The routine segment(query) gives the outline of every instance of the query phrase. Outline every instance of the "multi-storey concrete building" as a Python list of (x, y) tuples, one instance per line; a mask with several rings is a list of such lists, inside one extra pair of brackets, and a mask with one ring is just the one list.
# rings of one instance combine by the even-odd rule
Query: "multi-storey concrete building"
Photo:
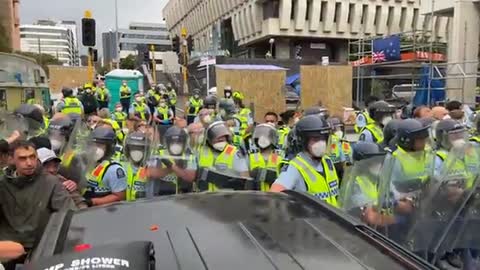
[(68, 22), (65, 24), (62, 22), (55, 22), (47, 20), (39, 20), (36, 24), (26, 25), (20, 25), (21, 50), (25, 52), (43, 53), (52, 55), (65, 65), (72, 66), (79, 65), (79, 60), (78, 45), (76, 36), (76, 26), (74, 22)]
[(9, 47), (14, 51), (20, 50), (20, 33), (19, 29), (20, 23), (19, 14), (19, 10), (20, 0), (0, 0), (0, 25), (2, 26), (4, 33), (1, 33), (7, 38)]
[(270, 50), (276, 59), (295, 59), (304, 58), (320, 60), (322, 56), (329, 56), (332, 62), (347, 62), (348, 40), (418, 30), (428, 30), (432, 27), (438, 41), (446, 41), (449, 34), (447, 30), (452, 19), (448, 17), (434, 17), (432, 22), (432, 17), (421, 12), (420, 0), (227, 0), (170, 0), (163, 11), (169, 31), (173, 34), (180, 35), (183, 26), (193, 38), (196, 50), (202, 52), (228, 50), (231, 54), (249, 57), (264, 57)]

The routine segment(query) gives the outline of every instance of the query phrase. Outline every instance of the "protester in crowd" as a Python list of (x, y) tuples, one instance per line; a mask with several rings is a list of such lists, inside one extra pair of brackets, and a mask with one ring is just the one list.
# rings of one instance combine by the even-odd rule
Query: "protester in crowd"
[(414, 110), (413, 115), (414, 118), (417, 119), (429, 118), (433, 116), (432, 110), (429, 107), (425, 106), (419, 106)]
[(441, 106), (436, 106), (432, 108), (432, 115), (435, 120), (442, 120), (449, 116), (448, 115), (449, 112), (448, 111), (445, 107)]

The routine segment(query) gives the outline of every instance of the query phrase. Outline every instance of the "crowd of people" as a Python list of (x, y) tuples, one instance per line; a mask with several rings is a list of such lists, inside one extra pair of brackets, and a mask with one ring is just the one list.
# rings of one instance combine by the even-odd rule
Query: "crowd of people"
[[(359, 136), (359, 142), (348, 141), (346, 128), (341, 117), (330, 115), (326, 108), (315, 106), (301, 111), (267, 112), (261, 122), (255, 122), (251, 110), (244, 103), (243, 92), (226, 87), (222, 98), (212, 91), (202, 98), (200, 89), (193, 90), (186, 104), (183, 117), (177, 115), (177, 96), (171, 85), (161, 85), (144, 92), (132, 93), (125, 81), (119, 90), (120, 99), (112, 113), (109, 109), (110, 95), (102, 82), (97, 87), (88, 84), (75, 96), (71, 89), (63, 89), (63, 98), (58, 104), (52, 117), (47, 117), (42, 105), (24, 104), (13, 113), (19, 120), (29, 122), (28, 130), (11, 130), (11, 135), (0, 142), (0, 162), (4, 169), (0, 181), (0, 259), (14, 259), (7, 267), (21, 260), (34, 248), (51, 213), (64, 209), (76, 210), (123, 201), (131, 202), (140, 199), (183, 193), (229, 189), (280, 192), (287, 190), (306, 192), (334, 207), (341, 208), (378, 229), (401, 224), (399, 220), (412, 212), (415, 206), (412, 188), (427, 183), (430, 178), (445, 173), (451, 149), (480, 143), (480, 123), (461, 102), (451, 101), (444, 106), (415, 108), (413, 112), (402, 111), (386, 102), (373, 98), (367, 99), (367, 108), (358, 114), (355, 129)], [(474, 158), (457, 166), (456, 173), (471, 173), (478, 163)], [(407, 179), (411, 182), (406, 192), (400, 183)], [(470, 180), (461, 190), (471, 189), (474, 181)], [(385, 196), (390, 198), (386, 207)], [(222, 174), (229, 181), (222, 181)]]

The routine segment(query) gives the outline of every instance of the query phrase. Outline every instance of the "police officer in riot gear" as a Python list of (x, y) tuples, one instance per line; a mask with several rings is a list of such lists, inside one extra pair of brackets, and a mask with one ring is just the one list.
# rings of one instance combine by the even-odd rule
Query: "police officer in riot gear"
[(303, 151), (298, 154), (280, 174), (278, 178), (272, 186), (271, 191), (278, 192), (286, 190), (294, 190), (307, 192), (323, 200), (333, 206), (337, 206), (337, 199), (339, 184), (339, 180), (333, 163), (327, 154), (327, 144), (331, 129), (326, 120), (317, 116), (311, 115), (303, 118), (296, 125), (297, 140)]
[(232, 87), (227, 85), (226, 87), (225, 85), (224, 92), (224, 98), (228, 99), (232, 99), (233, 92)]
[(384, 127), (383, 132), (384, 136), (384, 140), (382, 144), (380, 144), (382, 148), (387, 150), (391, 152), (395, 151), (397, 146), (397, 132), (399, 123), (403, 120), (400, 119), (394, 119), (391, 121)]
[(246, 159), (239, 149), (232, 144), (232, 135), (230, 131), (227, 127), (224, 122), (218, 121), (210, 124), (206, 131), (206, 144), (199, 148), (197, 160), (199, 161), (199, 168), (214, 168), (219, 171), (231, 170), (244, 177), (248, 177), (249, 175)]
[(450, 119), (441, 120), (437, 125), (435, 132), (435, 138), (437, 138), (435, 148), (436, 149), (435, 154), (436, 154), (435, 161), (435, 174), (438, 175), (441, 173), (443, 164), (447, 158), (449, 153), (452, 148), (460, 148), (466, 144), (467, 135), (467, 131), (464, 126), (457, 121)]
[(360, 136), (359, 140), (362, 141), (373, 142), (379, 144), (383, 143), (384, 140), (383, 129), (393, 118), (396, 111), (395, 107), (384, 101), (378, 101), (371, 104), (368, 109), (369, 115), (373, 121), (365, 126), (362, 130)]
[(34, 105), (26, 104), (21, 104), (14, 112), (15, 115), (23, 118), (18, 121), (23, 121), (26, 125), (27, 130), (24, 130), (24, 132), (28, 132), (27, 136), (32, 137), (40, 135), (44, 132), (44, 119), (42, 110), (38, 106)]
[[(48, 129), (48, 133), (52, 149), (57, 155), (61, 153), (65, 150), (64, 148), (69, 140), (75, 125), (71, 118), (68, 116), (59, 117), (55, 118), (50, 121)], [(66, 159), (62, 156), (62, 160)]]
[(329, 146), (328, 150), (329, 156), (332, 161), (335, 165), (339, 179), (343, 179), (344, 165), (352, 163), (352, 152), (350, 143), (345, 138), (345, 127), (343, 122), (340, 118), (336, 117), (330, 117), (326, 120), (332, 129), (329, 139)]
[(370, 212), (377, 205), (379, 194), (378, 189), (381, 168), (386, 152), (377, 144), (369, 142), (358, 142), (352, 146), (353, 153), (352, 156), (354, 166), (346, 174), (341, 187), (339, 201), (341, 208), (357, 218), (363, 218), (364, 214)]
[(213, 95), (209, 95), (204, 98), (203, 105), (204, 108), (214, 110), (216, 113), (217, 107), (217, 97)]
[(87, 179), (87, 188), (84, 194), (85, 201), (89, 207), (94, 206), (103, 205), (124, 200), (126, 196), (127, 184), (127, 176), (124, 168), (118, 163), (112, 161), (112, 157), (115, 153), (116, 135), (112, 128), (107, 126), (102, 126), (94, 129), (91, 134), (90, 140), (92, 144), (90, 147), (89, 152), (94, 159), (93, 162), (96, 166), (93, 170), (88, 172)]
[(126, 201), (134, 201), (146, 197), (147, 179), (146, 166), (146, 162), (149, 158), (151, 143), (145, 133), (137, 132), (133, 132), (128, 135), (125, 141), (124, 154), (127, 161), (122, 163), (122, 165), (125, 170), (127, 175)]
[(325, 119), (329, 118), (329, 113), (328, 109), (325, 108), (320, 106), (312, 106), (314, 107), (310, 107), (304, 110), (303, 115), (304, 116), (315, 115), (321, 117)]
[(255, 189), (263, 191), (269, 191), (272, 183), (276, 180), (282, 159), (282, 154), (277, 150), (278, 142), (278, 134), (276, 129), (270, 124), (261, 124), (255, 127), (252, 138), (256, 149), (252, 149), (249, 154), (249, 166), (250, 176), (255, 179), (258, 185)]
[(159, 151), (158, 156), (154, 160), (154, 164), (149, 166), (149, 170), (154, 192), (154, 194), (163, 195), (167, 195), (192, 192), (193, 188), (193, 183), (196, 178), (197, 165), (194, 157), (189, 150), (188, 143), (188, 135), (185, 130), (176, 126), (173, 126), (168, 129), (164, 135), (164, 143), (165, 149)]

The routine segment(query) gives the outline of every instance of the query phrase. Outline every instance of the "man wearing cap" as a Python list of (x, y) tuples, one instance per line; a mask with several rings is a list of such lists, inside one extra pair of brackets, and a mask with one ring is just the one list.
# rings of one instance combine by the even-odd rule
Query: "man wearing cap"
[(65, 188), (69, 193), (71, 198), (79, 209), (88, 208), (87, 204), (86, 204), (84, 199), (81, 195), (78, 189), (76, 182), (69, 180), (58, 173), (60, 165), (62, 161), (60, 158), (58, 158), (53, 150), (46, 148), (41, 148), (37, 150), (37, 155), (42, 165), (45, 172), (50, 174), (59, 178)]

